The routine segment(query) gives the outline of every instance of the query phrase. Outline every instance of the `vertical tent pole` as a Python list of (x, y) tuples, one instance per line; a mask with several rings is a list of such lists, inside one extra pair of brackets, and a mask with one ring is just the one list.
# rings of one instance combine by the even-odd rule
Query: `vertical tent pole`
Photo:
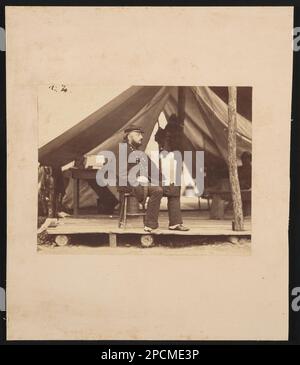
[(48, 217), (53, 218), (56, 216), (55, 201), (55, 181), (52, 167), (49, 167), (50, 173), (48, 179), (49, 185), (49, 193), (48, 212)]
[(228, 157), (229, 173), (232, 196), (234, 216), (233, 230), (240, 231), (244, 229), (243, 215), (241, 194), (239, 181), (238, 176), (237, 164), (236, 147), (236, 139), (237, 117), (236, 105), (237, 101), (237, 87), (228, 87), (229, 98), (228, 107)]
[(180, 86), (179, 88), (178, 86), (178, 111), (177, 111), (179, 123), (184, 124), (185, 114), (185, 87)]
[[(181, 136), (183, 139), (183, 131), (185, 116), (185, 87), (181, 86), (179, 86), (178, 89), (178, 108), (177, 112), (178, 122), (182, 127), (182, 136)], [(181, 144), (179, 149), (181, 153), (182, 158), (183, 160), (184, 152)], [(181, 169), (181, 175), (183, 172), (183, 165)], [(177, 176), (177, 171), (176, 174)]]
[(76, 216), (79, 214), (79, 179), (77, 177), (73, 176), (72, 179), (73, 177), (73, 215)]

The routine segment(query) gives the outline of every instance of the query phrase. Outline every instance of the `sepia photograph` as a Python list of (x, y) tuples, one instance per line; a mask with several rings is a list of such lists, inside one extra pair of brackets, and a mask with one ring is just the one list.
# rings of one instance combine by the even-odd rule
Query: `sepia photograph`
[[(105, 247), (122, 248), (124, 253), (139, 252), (139, 248), (156, 248), (155, 253), (160, 254), (173, 250), (179, 253), (222, 253), (249, 254), (251, 249), (252, 107), (252, 87), (164, 86), (131, 86), (119, 93), (117, 88), (102, 89), (53, 84), (40, 89), (38, 100), (39, 145), (38, 156), (38, 250), (42, 252), (84, 253), (93, 250), (98, 253), (109, 252)], [(90, 108), (97, 103), (98, 108), (88, 115), (84, 115), (86, 109)], [(79, 121), (79, 115), (85, 116)]]
[(290, 161), (293, 9), (289, 7), (202, 7), (8, 6), (6, 11), (7, 161), (7, 339), (12, 340), (74, 340), (83, 341), (146, 340), (155, 341), (284, 340), (288, 338), (289, 320), (289, 241)]

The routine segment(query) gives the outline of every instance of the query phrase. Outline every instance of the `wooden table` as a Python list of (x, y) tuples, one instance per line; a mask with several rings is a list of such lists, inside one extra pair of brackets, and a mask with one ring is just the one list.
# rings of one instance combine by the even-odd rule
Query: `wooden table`
[[(217, 195), (222, 197), (223, 200), (231, 201), (232, 199), (232, 192), (228, 190), (207, 190), (204, 194), (205, 197), (212, 198), (213, 195)], [(251, 189), (247, 189), (241, 190), (240, 189), (242, 201), (243, 200), (250, 201), (251, 199)]]
[(98, 169), (86, 169), (74, 168), (70, 168), (69, 171), (69, 177), (72, 179), (73, 183), (73, 215), (75, 216), (79, 214), (79, 208), (80, 210), (79, 203), (79, 181), (82, 180), (96, 180), (96, 176)]

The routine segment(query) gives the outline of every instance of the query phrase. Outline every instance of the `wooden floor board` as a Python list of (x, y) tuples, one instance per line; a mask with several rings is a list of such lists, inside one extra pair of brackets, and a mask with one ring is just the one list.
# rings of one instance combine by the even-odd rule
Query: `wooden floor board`
[[(129, 217), (127, 223), (126, 229), (118, 229), (118, 218), (116, 215), (111, 217), (102, 215), (90, 215), (88, 216), (84, 216), (60, 218), (56, 227), (49, 227), (46, 231), (50, 234), (72, 234), (95, 233), (99, 233), (134, 234), (146, 234), (143, 230), (143, 222), (142, 217)], [(184, 235), (195, 235), (199, 236), (214, 235), (251, 235), (251, 221), (249, 218), (245, 219), (244, 231), (232, 231), (232, 218), (228, 217), (223, 220), (210, 220), (207, 211), (190, 211), (188, 212), (183, 212), (184, 224), (190, 228), (190, 231), (185, 232), (175, 231), (170, 231), (168, 228), (168, 216), (167, 212), (160, 212), (159, 221), (161, 227), (157, 230), (153, 231), (153, 234)]]

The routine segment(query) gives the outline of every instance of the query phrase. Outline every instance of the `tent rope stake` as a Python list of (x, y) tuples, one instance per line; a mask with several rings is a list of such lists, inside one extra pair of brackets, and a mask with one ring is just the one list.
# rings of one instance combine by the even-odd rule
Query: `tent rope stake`
[(240, 231), (244, 229), (243, 215), (241, 194), (237, 168), (236, 141), (237, 117), (237, 87), (228, 87), (229, 98), (228, 109), (228, 162), (230, 183), (232, 195), (233, 208), (234, 216), (233, 226), (233, 230)]

